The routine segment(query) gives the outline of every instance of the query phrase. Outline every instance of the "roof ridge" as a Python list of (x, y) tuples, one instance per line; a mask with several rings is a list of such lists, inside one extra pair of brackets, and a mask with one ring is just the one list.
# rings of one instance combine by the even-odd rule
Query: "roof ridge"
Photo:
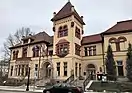
[(84, 23), (82, 18), (81, 17), (77, 12), (74, 7), (71, 3), (72, 2), (67, 2), (60, 10), (60, 11), (56, 13), (55, 11), (53, 18), (52, 17), (51, 21), (56, 21), (64, 18), (69, 17), (72, 15), (74, 15), (79, 22), (84, 25), (86, 24)]
[(96, 34), (95, 34), (84, 36), (82, 37), (86, 37), (95, 36), (100, 35), (100, 33)]
[(117, 24), (120, 23), (132, 21), (132, 19), (127, 19), (129, 20), (125, 20), (117, 22)]

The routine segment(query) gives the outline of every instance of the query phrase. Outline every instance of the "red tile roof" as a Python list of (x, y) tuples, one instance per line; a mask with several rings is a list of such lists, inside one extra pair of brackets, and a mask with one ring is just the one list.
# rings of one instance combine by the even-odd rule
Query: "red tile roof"
[(75, 7), (70, 3), (72, 2), (67, 2), (61, 10), (51, 19), (51, 21), (55, 21), (60, 19), (68, 17), (72, 15), (76, 16), (74, 17), (78, 19), (77, 20), (83, 24), (84, 26), (85, 24), (82, 19), (76, 11), (75, 8), (73, 12), (72, 10), (72, 7)]
[(31, 41), (33, 42), (24, 44), (20, 43), (15, 45), (16, 46), (10, 47), (10, 49), (23, 46), (36, 43), (43, 42), (50, 44), (48, 45), (53, 45), (53, 36), (49, 36), (46, 32), (42, 31), (44, 32), (41, 32), (32, 36), (29, 36), (22, 39), (23, 40), (29, 39), (29, 38), (33, 40)]
[(112, 27), (106, 31), (102, 33), (104, 34), (117, 33), (128, 31), (132, 31), (132, 20), (128, 20), (124, 21), (117, 22), (117, 24), (116, 24)]
[(102, 39), (100, 34), (95, 34), (97, 35), (84, 36), (81, 43), (82, 43), (82, 45), (95, 43), (102, 42)]

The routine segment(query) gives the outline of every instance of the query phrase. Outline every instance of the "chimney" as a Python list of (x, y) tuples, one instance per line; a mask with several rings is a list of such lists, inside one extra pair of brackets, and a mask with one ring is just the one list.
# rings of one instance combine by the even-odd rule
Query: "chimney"
[(83, 16), (80, 17), (83, 19)]
[(72, 6), (71, 9), (72, 12), (74, 12), (74, 6)]
[(24, 36), (22, 36), (22, 39), (26, 37)]
[(33, 34), (29, 34), (30, 38), (32, 35)]
[(56, 12), (53, 12), (53, 16), (57, 15), (56, 14)]

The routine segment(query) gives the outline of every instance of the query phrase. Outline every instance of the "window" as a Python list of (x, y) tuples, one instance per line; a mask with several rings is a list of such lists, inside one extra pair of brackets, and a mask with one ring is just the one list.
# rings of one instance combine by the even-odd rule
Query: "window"
[(118, 39), (114, 38), (113, 37), (109, 39), (109, 43), (112, 43), (110, 44), (115, 43), (116, 47), (116, 51), (121, 51), (121, 49), (120, 44), (125, 42), (126, 41), (128, 40), (123, 36), (119, 36), (121, 37), (118, 37)]
[(76, 77), (78, 73), (77, 69), (78, 71), (78, 63), (75, 63), (75, 75)]
[(95, 56), (96, 54), (96, 46), (87, 46), (89, 47), (84, 47), (85, 56)]
[(92, 47), (90, 47), (92, 46), (88, 47), (89, 56), (92, 56)]
[(50, 50), (49, 53), (50, 56), (54, 55), (53, 54), (53, 50)]
[(118, 76), (124, 76), (123, 65), (123, 61), (122, 60), (118, 60), (117, 63), (117, 68), (118, 72), (117, 70)]
[(23, 41), (24, 45), (26, 43), (28, 43), (28, 39), (27, 39)]
[(13, 60), (17, 59), (18, 57), (18, 55), (19, 51), (17, 50), (18, 51), (13, 51)]
[(88, 55), (87, 47), (84, 47), (85, 55), (85, 56), (89, 56)]
[(38, 71), (38, 64), (35, 64), (35, 71)]
[(38, 64), (35, 64), (35, 76), (37, 79), (38, 75)]
[(15, 60), (15, 51), (13, 51), (13, 60)]
[(81, 76), (81, 64), (79, 64), (79, 76)]
[(33, 50), (33, 57), (39, 57), (39, 46), (34, 46), (36, 47), (33, 47), (32, 52)]
[(21, 76), (24, 76), (24, 65), (22, 65), (21, 74)]
[(22, 66), (18, 65), (18, 76), (20, 76), (20, 71), (21, 67)]
[(58, 62), (57, 65), (57, 76), (60, 76), (60, 62)]
[(93, 46), (93, 55), (96, 55), (96, 46)]
[(25, 76), (29, 75), (28, 74), (28, 70), (29, 66), (27, 65), (26, 64), (25, 71)]
[(63, 57), (67, 55), (69, 52), (69, 44), (67, 43), (60, 43), (62, 44), (57, 44), (56, 46), (57, 50), (56, 48), (56, 53), (59, 57)]
[(61, 37), (68, 36), (68, 29), (67, 25), (62, 26), (64, 27), (60, 26), (58, 32), (58, 37)]
[(77, 27), (76, 27), (75, 31), (75, 35), (79, 40), (81, 38), (80, 29)]
[(17, 72), (18, 66), (16, 64), (15, 69), (15, 74), (17, 77)]
[(13, 66), (11, 66), (11, 71), (10, 76), (14, 75), (13, 74)]
[(67, 76), (67, 62), (64, 62), (64, 76)]
[(80, 56), (80, 48), (81, 46), (75, 43), (75, 54), (79, 56)]
[(27, 47), (25, 47), (23, 48), (22, 57), (27, 57)]

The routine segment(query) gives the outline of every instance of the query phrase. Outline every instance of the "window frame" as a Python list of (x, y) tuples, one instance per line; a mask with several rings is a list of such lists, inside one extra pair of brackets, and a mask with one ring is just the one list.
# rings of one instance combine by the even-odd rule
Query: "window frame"
[(69, 63), (65, 62), (62, 64), (64, 65), (63, 68), (64, 72), (63, 75), (66, 76), (67, 76), (68, 68), (68, 64)]
[(60, 62), (55, 63), (57, 64), (57, 69), (56, 67), (57, 71), (57, 76), (60, 76)]
[[(66, 43), (60, 43), (56, 45), (56, 54), (61, 57), (62, 57), (66, 56), (69, 52), (69, 42), (64, 42)], [(64, 50), (67, 49), (67, 51)], [(63, 50), (63, 51), (62, 52), (62, 50)]]
[(79, 56), (80, 56), (80, 53), (81, 49), (80, 51), (81, 46), (79, 44), (75, 43), (75, 54)]
[(27, 57), (28, 49), (28, 47), (23, 47), (22, 50), (23, 48), (22, 52), (22, 56), (23, 58)]
[(62, 26), (64, 27), (61, 26), (59, 27), (58, 32), (58, 38), (59, 38), (63, 37), (68, 36), (68, 26), (66, 25)]

